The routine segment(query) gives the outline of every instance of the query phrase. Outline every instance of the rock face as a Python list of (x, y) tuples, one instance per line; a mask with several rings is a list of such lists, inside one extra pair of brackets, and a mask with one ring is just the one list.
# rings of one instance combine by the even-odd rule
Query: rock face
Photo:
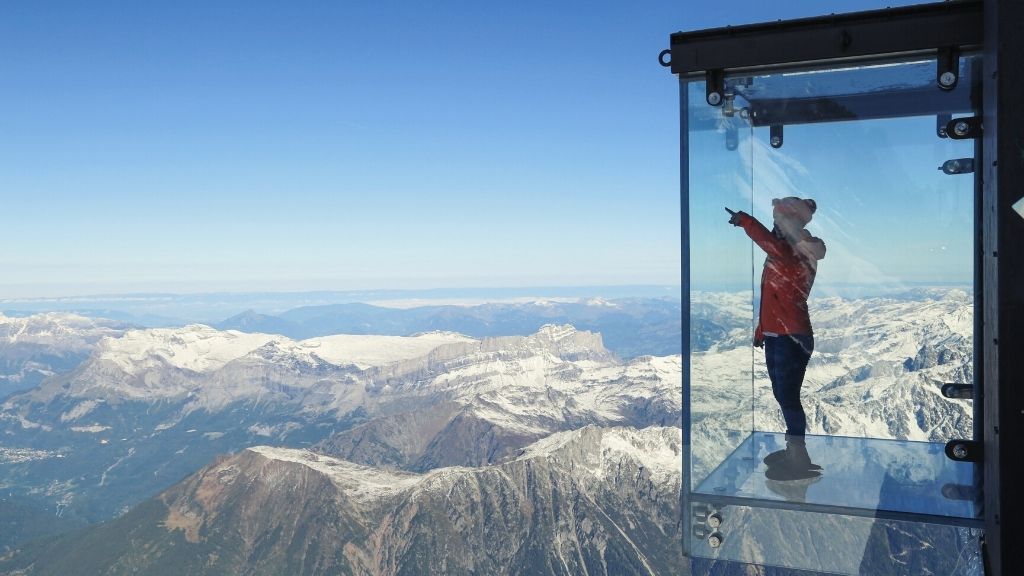
[(482, 468), (442, 468), (423, 474), (389, 472), (299, 450), (256, 447), (211, 465), (117, 520), (49, 543), (29, 547), (0, 562), (0, 569), (31, 575), (68, 574), (80, 569), (97, 575), (144, 574), (350, 574), (371, 575), (428, 574), (669, 574), (681, 567), (678, 499), (681, 443), (680, 429), (655, 427), (644, 429), (590, 427), (556, 434), (526, 448), (521, 455), (503, 464)]

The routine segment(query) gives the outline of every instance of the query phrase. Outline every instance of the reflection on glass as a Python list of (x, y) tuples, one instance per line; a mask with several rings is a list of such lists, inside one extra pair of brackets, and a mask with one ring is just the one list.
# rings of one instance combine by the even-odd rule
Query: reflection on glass
[[(880, 534), (929, 532), (960, 543), (942, 552), (970, 548), (979, 516), (973, 466), (949, 460), (942, 449), (949, 439), (973, 437), (972, 401), (942, 396), (944, 383), (973, 384), (974, 331), (974, 214), (973, 141), (950, 139), (936, 127), (951, 118), (970, 114), (975, 59), (962, 58), (960, 84), (949, 93), (934, 86), (934, 60), (726, 78), (728, 109), (706, 105), (702, 81), (686, 83), (691, 331), (689, 384), (691, 504), (695, 520), (691, 555), (854, 575), (881, 544)], [(701, 518), (742, 507), (752, 523), (726, 521), (712, 528)], [(830, 533), (832, 545), (813, 542)], [(772, 519), (758, 529), (756, 518)], [(823, 557), (836, 554), (835, 565)]]
[[(967, 519), (975, 518), (972, 500), (949, 499), (943, 492), (943, 486), (970, 486), (973, 472), (970, 464), (952, 461), (944, 456), (942, 444), (933, 443), (809, 435), (801, 449), (810, 462), (825, 473), (813, 476), (814, 484), (802, 484), (806, 489), (799, 501), (834, 508), (833, 512), (855, 514), (864, 511), (889, 513), (894, 516), (904, 513)], [(694, 492), (725, 500), (737, 498), (776, 501), (792, 500), (779, 492), (780, 478), (770, 478), (765, 472), (777, 465), (767, 457), (786, 451), (786, 437), (780, 433), (759, 432), (750, 436), (724, 464), (713, 472)]]
[[(982, 575), (979, 539), (982, 531), (976, 529), (913, 521), (881, 520), (865, 517), (812, 513), (793, 510), (736, 505), (723, 507), (694, 509), (694, 516), (700, 520), (691, 532), (688, 543), (693, 551), (691, 574), (790, 574), (786, 571), (751, 570), (748, 565), (770, 566), (832, 574), (875, 576), (915, 576), (923, 574), (939, 574), (951, 576), (978, 576)], [(718, 527), (712, 529), (706, 521), (710, 515)]]
[[(689, 230), (690, 242), (690, 383), (692, 486), (696, 485), (743, 442), (750, 432), (753, 420), (751, 390), (751, 357), (749, 338), (753, 305), (750, 287), (751, 252), (749, 242), (730, 227), (725, 207), (749, 210), (752, 193), (749, 162), (752, 133), (750, 123), (739, 116), (725, 117), (720, 116), (713, 128), (690, 133), (690, 189), (694, 192), (690, 206)], [(720, 111), (704, 103), (704, 83), (689, 84), (690, 100), (699, 104), (692, 109), (695, 123)]]

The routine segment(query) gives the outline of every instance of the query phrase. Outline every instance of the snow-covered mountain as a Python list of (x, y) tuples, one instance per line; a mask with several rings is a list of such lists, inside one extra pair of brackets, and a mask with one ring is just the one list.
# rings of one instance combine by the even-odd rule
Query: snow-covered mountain
[[(944, 442), (952, 438), (971, 438), (973, 422), (971, 401), (945, 399), (940, 392), (943, 383), (973, 383), (972, 300), (968, 292), (953, 290), (924, 290), (901, 296), (855, 299), (823, 298), (810, 301), (815, 333), (815, 349), (805, 377), (802, 395), (810, 433)], [(751, 430), (784, 431), (785, 427), (771, 390), (762, 351), (750, 347), (749, 294), (708, 294), (700, 299), (708, 317), (732, 318), (733, 328), (716, 343), (692, 356), (692, 409), (696, 466), (713, 466)], [(747, 323), (734, 321), (746, 317)]]
[[(390, 486), (418, 485), (435, 470), (468, 468), (492, 472), (529, 459), (531, 453), (562, 454), (572, 462), (574, 487), (585, 483), (582, 468), (596, 469), (591, 453), (559, 444), (564, 433), (589, 427), (677, 427), (682, 411), (682, 374), (686, 368), (692, 375), (693, 453), (697, 472), (716, 465), (750, 430), (780, 430), (782, 425), (764, 370), (762, 353), (750, 346), (752, 302), (749, 295), (717, 293), (697, 297), (693, 365), (685, 368), (681, 356), (639, 357), (624, 362), (606, 350), (600, 335), (561, 325), (548, 325), (528, 336), (474, 338), (439, 331), (414, 337), (330, 336), (297, 341), (282, 336), (218, 330), (203, 326), (129, 332), (101, 342), (93, 355), (73, 372), (50, 379), (34, 390), (12, 396), (0, 405), (0, 433), (20, 458), (0, 463), (0, 478), (19, 505), (78, 522), (104, 520), (165, 488), (222, 455), (260, 444), (314, 449), (324, 461), (346, 460), (332, 467), (370, 466)], [(811, 304), (817, 343), (803, 391), (812, 432), (939, 441), (971, 432), (970, 402), (947, 400), (938, 394), (942, 382), (963, 382), (972, 372), (970, 296), (949, 290), (898, 298), (818, 299)], [(631, 440), (628, 449), (642, 459), (666, 452)], [(406, 531), (419, 528), (414, 516), (403, 520)], [(648, 474), (655, 475), (656, 461), (643, 464)]]
[(412, 300), (382, 302), (377, 305), (355, 303), (299, 307), (274, 316), (247, 311), (216, 324), (216, 328), (280, 334), (299, 339), (340, 333), (405, 335), (433, 331), (452, 331), (478, 338), (532, 334), (547, 324), (570, 324), (582, 330), (602, 333), (605, 346), (624, 359), (643, 355), (670, 355), (680, 353), (681, 299), (677, 297), (578, 298), (517, 299), (513, 302)]
[(72, 573), (77, 570), (106, 575), (149, 573), (344, 574), (372, 575), (425, 574), (460, 574), (613, 575), (677, 573), (682, 564), (678, 500), (681, 441), (679, 428), (585, 428), (552, 436), (527, 448), (519, 458), (484, 468), (441, 468), (422, 474), (383, 471), (301, 450), (257, 446), (211, 465), (115, 521), (38, 547), (31, 547), (0, 562), (0, 569), (23, 570), (26, 576)]
[(53, 312), (42, 314), (14, 317), (0, 314), (0, 398), (14, 392), (34, 387), (47, 377), (70, 371), (90, 355), (100, 340), (110, 337), (116, 338), (131, 327), (121, 322), (86, 317), (74, 314)]
[[(43, 576), (82, 573), (111, 576), (145, 573), (295, 575), (347, 574), (385, 576), (405, 574), (655, 575), (690, 574), (680, 546), (684, 538), (697, 538), (680, 504), (682, 431), (674, 427), (624, 428), (587, 427), (553, 434), (525, 448), (517, 458), (484, 467), (444, 467), (419, 474), (369, 467), (309, 451), (259, 445), (215, 462), (113, 521), (73, 534), (27, 546), (0, 559), (0, 571), (27, 576)], [(762, 558), (774, 565), (802, 565), (810, 555), (829, 571), (890, 576), (946, 573), (962, 559), (968, 535), (956, 527), (876, 521), (872, 519), (731, 506), (721, 510), (727, 547), (745, 546), (744, 557)], [(711, 561), (696, 565), (692, 574), (726, 576), (754, 573), (730, 563)]]
[[(50, 509), (58, 503), (69, 517), (93, 521), (110, 517), (209, 462), (213, 456), (268, 442), (297, 448), (326, 440), (324, 447), (355, 461), (416, 470), (452, 465), (483, 465), (512, 457), (524, 446), (551, 433), (591, 424), (620, 425), (678, 424), (681, 410), (680, 358), (641, 357), (624, 364), (603, 348), (600, 336), (565, 326), (547, 326), (531, 336), (473, 339), (453, 333), (430, 333), (413, 337), (335, 336), (296, 341), (279, 336), (220, 331), (204, 326), (134, 331), (103, 341), (92, 357), (71, 373), (50, 379), (36, 389), (10, 397), (0, 405), (0, 430), (12, 445), (44, 456), (0, 465), (0, 472), (13, 494), (29, 499), (24, 505)], [(43, 477), (49, 488), (40, 491)]]

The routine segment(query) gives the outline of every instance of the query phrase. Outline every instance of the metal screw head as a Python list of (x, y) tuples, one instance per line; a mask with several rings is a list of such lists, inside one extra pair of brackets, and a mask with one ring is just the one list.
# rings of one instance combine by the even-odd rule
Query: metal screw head
[(948, 71), (941, 74), (939, 78), (939, 82), (941, 86), (945, 87), (949, 87), (953, 86), (957, 82), (957, 78), (956, 74), (951, 71)]
[(713, 529), (716, 529), (721, 526), (723, 519), (719, 514), (715, 513), (709, 515), (706, 521), (707, 525)]
[(708, 543), (710, 547), (715, 548), (719, 548), (722, 544), (724, 540), (721, 534), (717, 533), (712, 533), (708, 538)]
[(964, 121), (959, 121), (954, 124), (953, 131), (955, 135), (963, 137), (967, 135), (970, 131), (970, 126), (968, 122)]
[(775, 137), (771, 137), (770, 142), (771, 146), (775, 148), (777, 148), (781, 147), (782, 143), (782, 139), (780, 137), (776, 136)]
[(739, 116), (743, 119), (749, 119), (750, 115), (750, 111), (748, 107), (744, 107), (739, 110)]
[(967, 457), (968, 453), (967, 448), (962, 444), (957, 444), (953, 447), (952, 452), (953, 456), (958, 459), (963, 459)]
[(710, 92), (707, 96), (707, 101), (709, 105), (716, 106), (720, 104), (722, 100), (722, 95), (717, 92)]

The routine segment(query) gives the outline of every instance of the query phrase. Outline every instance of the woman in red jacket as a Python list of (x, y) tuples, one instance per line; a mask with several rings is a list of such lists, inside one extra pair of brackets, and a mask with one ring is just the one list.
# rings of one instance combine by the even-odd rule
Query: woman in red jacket
[(759, 319), (754, 338), (754, 346), (765, 348), (766, 364), (774, 395), (780, 406), (787, 428), (787, 454), (766, 458), (771, 478), (773, 462), (782, 466), (773, 474), (788, 479), (794, 475), (805, 478), (817, 476), (819, 467), (810, 463), (803, 441), (806, 430), (806, 417), (800, 401), (800, 391), (807, 366), (814, 347), (813, 332), (809, 316), (807, 300), (816, 275), (818, 261), (824, 258), (826, 249), (823, 240), (812, 236), (805, 228), (817, 208), (814, 200), (789, 197), (772, 200), (774, 228), (770, 231), (756, 219), (743, 212), (731, 212), (730, 223), (743, 228), (749, 237), (767, 254), (762, 275)]

